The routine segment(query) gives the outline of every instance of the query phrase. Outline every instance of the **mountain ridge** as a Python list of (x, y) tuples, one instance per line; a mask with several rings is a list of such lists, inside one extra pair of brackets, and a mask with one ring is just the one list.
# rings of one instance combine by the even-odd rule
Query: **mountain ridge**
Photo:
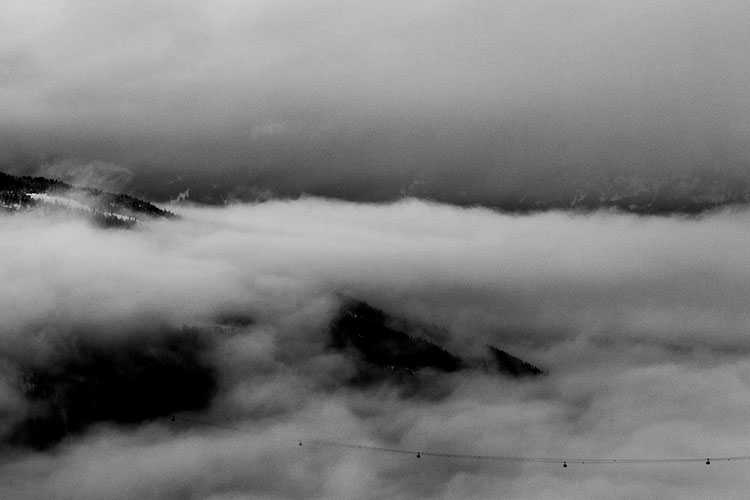
[(513, 378), (543, 375), (543, 370), (492, 345), (487, 345), (483, 357), (464, 357), (451, 352), (436, 340), (440, 335), (423, 325), (414, 325), (414, 329), (425, 333), (415, 336), (408, 333), (399, 325), (408, 325), (405, 320), (391, 316), (384, 311), (358, 299), (348, 299), (343, 303), (329, 328), (330, 347), (338, 351), (348, 351), (359, 360), (353, 382), (367, 384), (391, 378), (403, 382), (424, 369), (448, 374), (469, 370), (477, 370), (504, 375)]
[(112, 193), (82, 186), (74, 186), (58, 180), (43, 177), (15, 176), (0, 171), (0, 208), (11, 213), (41, 207), (49, 211), (82, 214), (89, 218), (98, 225), (105, 227), (131, 227), (144, 218), (174, 218), (175, 214), (162, 209), (147, 201), (122, 193)]
[(750, 181), (739, 175), (708, 172), (699, 172), (691, 174), (663, 179), (656, 179), (643, 176), (593, 176), (587, 180), (561, 178), (554, 186), (554, 191), (540, 189), (538, 195), (509, 200), (505, 207), (512, 211), (539, 211), (555, 209), (593, 210), (602, 209), (616, 209), (620, 211), (646, 215), (697, 214), (725, 207), (750, 204)]
[(169, 181), (162, 179), (161, 187), (143, 185), (135, 191), (146, 193), (153, 199), (173, 200), (188, 195), (191, 201), (199, 204), (220, 205), (240, 202), (257, 202), (275, 198), (294, 199), (306, 196), (316, 196), (354, 202), (387, 203), (407, 198), (414, 198), (460, 206), (480, 206), (507, 213), (523, 213), (553, 210), (576, 211), (612, 210), (641, 215), (669, 215), (676, 214), (695, 215), (721, 208), (750, 204), (750, 178), (741, 170), (724, 171), (695, 169), (689, 172), (669, 176), (640, 173), (613, 175), (597, 172), (557, 171), (547, 176), (524, 180), (508, 179), (508, 183), (488, 184), (477, 190), (463, 190), (460, 180), (448, 185), (443, 181), (415, 176), (385, 189), (374, 186), (368, 191), (365, 185), (359, 192), (362, 196), (352, 196), (343, 191), (322, 187), (311, 190), (301, 189), (276, 190), (261, 180), (239, 178), (232, 186), (211, 175), (178, 176)]
[[(697, 215), (714, 210), (750, 204), (750, 180), (740, 171), (717, 171), (696, 169), (689, 173), (665, 177), (643, 174), (611, 175), (593, 172), (586, 175), (561, 171), (547, 177), (534, 179), (514, 188), (499, 184), (497, 190), (480, 193), (451, 192), (429, 180), (414, 178), (409, 184), (391, 192), (385, 191), (366, 200), (371, 203), (387, 203), (406, 198), (414, 198), (461, 206), (481, 206), (506, 213), (527, 213), (554, 210), (586, 212), (601, 210), (612, 210), (640, 215)], [(239, 182), (230, 187), (211, 177), (181, 177), (168, 193), (153, 189), (145, 184), (135, 189), (135, 194), (151, 199), (193, 202), (206, 205), (224, 205), (229, 203), (256, 202), (277, 198), (294, 199), (304, 196), (319, 196), (355, 202), (359, 201), (338, 193), (324, 191), (276, 192), (259, 184)], [(15, 176), (0, 171), (0, 207), (17, 207), (25, 201), (12, 191), (21, 193), (77, 190), (95, 197), (106, 198), (106, 203), (96, 209), (102, 212), (113, 206), (127, 208), (133, 214), (161, 217), (169, 213), (144, 200), (129, 195), (109, 193), (93, 188), (74, 186), (61, 181), (43, 177)], [(8, 178), (15, 187), (8, 191)]]

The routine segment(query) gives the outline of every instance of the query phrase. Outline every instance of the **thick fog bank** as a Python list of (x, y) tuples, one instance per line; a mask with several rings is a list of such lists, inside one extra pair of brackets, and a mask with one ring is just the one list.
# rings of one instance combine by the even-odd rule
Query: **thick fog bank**
[[(142, 224), (134, 231), (105, 231), (77, 221), (49, 220), (32, 214), (0, 216), (0, 469), (0, 489), (5, 499), (72, 498), (80, 499), (399, 498), (743, 498), (749, 486), (746, 461), (647, 465), (571, 465), (506, 463), (410, 456), (306, 445), (299, 448), (296, 439), (321, 438), (361, 444), (455, 453), (574, 458), (635, 458), (733, 456), (749, 454), (750, 325), (750, 214), (745, 211), (724, 212), (697, 218), (642, 218), (611, 213), (509, 216), (482, 209), (463, 209), (411, 200), (389, 205), (368, 205), (306, 199), (213, 209), (180, 206), (181, 219)], [(481, 373), (425, 374), (435, 389), (431, 397), (407, 397), (389, 381), (362, 388), (344, 384), (354, 368), (350, 358), (330, 348), (328, 327), (345, 297), (356, 297), (401, 318), (434, 327), (454, 352), (471, 353), (491, 343), (543, 368), (549, 375), (520, 381)], [(27, 437), (47, 421), (60, 425), (48, 443), (35, 443)], [(176, 388), (167, 400), (157, 397), (161, 384)], [(225, 427), (202, 425), (188, 419), (217, 423)]]

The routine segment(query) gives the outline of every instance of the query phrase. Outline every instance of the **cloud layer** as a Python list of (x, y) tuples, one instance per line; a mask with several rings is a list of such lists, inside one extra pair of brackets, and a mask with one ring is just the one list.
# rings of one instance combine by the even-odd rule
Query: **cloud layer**
[[(723, 212), (697, 219), (641, 218), (610, 213), (583, 215), (552, 213), (521, 217), (409, 200), (392, 205), (361, 205), (312, 198), (215, 209), (183, 207), (180, 220), (146, 223), (134, 231), (103, 231), (76, 221), (51, 221), (31, 214), (1, 217), (0, 320), (0, 432), (6, 440), (16, 424), (36, 410), (23, 385), (27, 367), (59, 367), (59, 360), (89, 341), (118, 354), (130, 339), (155, 347), (186, 326), (207, 340), (199, 354), (215, 370), (216, 392), (208, 407), (186, 416), (242, 430), (160, 418), (128, 426), (101, 421), (44, 452), (5, 446), (0, 451), (0, 488), (10, 498), (360, 498), (496, 498), (499, 491), (510, 497), (557, 498), (743, 498), (748, 487), (744, 462), (642, 466), (569, 466), (461, 461), (296, 445), (298, 437), (444, 452), (550, 457), (703, 457), (707, 454), (745, 455), (750, 444), (746, 415), (750, 401), (747, 323), (750, 281), (747, 251), (750, 229), (746, 212)], [(478, 373), (434, 377), (440, 396), (408, 398), (387, 383), (364, 389), (345, 385), (352, 361), (327, 349), (327, 327), (344, 294), (360, 298), (403, 318), (443, 328), (451, 348), (461, 353), (490, 342), (544, 368), (549, 376), (519, 381)]]
[(305, 192), (358, 200), (392, 198), (405, 191), (451, 202), (495, 203), (510, 194), (547, 187), (555, 179), (595, 172), (657, 175), (701, 169), (746, 170), (750, 156), (747, 145), (750, 71), (746, 56), (750, 9), (739, 1), (711, 4), (695, 1), (545, 1), (519, 5), (515, 2), (346, 2), (235, 1), (91, 2), (72, 0), (49, 5), (7, 1), (0, 27), (0, 94), (3, 168), (32, 172), (40, 160), (107, 164), (135, 172), (131, 188), (163, 197), (186, 189), (179, 179), (240, 195), (251, 186), (285, 194)]

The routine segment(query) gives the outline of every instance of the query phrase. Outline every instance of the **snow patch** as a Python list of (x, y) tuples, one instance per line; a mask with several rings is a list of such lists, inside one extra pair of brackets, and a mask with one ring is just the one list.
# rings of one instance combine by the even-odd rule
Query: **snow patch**
[(46, 193), (29, 193), (28, 196), (35, 201), (47, 204), (54, 204), (76, 210), (80, 210), (92, 214), (101, 214), (108, 217), (113, 217), (123, 221), (132, 222), (138, 222), (137, 218), (116, 213), (98, 210), (91, 207), (78, 201), (63, 197), (57, 196), (52, 196)]

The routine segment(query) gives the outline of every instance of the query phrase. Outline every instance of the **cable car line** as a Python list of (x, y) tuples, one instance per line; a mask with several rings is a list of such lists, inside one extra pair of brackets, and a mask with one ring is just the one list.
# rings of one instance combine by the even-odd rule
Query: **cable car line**
[[(352, 449), (385, 453), (416, 456), (416, 458), (429, 457), (455, 459), (465, 459), (498, 462), (560, 464), (566, 469), (571, 464), (579, 464), (583, 465), (594, 464), (608, 464), (612, 465), (625, 464), (674, 464), (702, 462), (709, 466), (713, 462), (750, 461), (750, 456), (711, 456), (707, 458), (684, 457), (660, 458), (579, 458), (537, 457), (452, 453), (423, 451), (416, 449), (396, 448), (352, 443), (311, 438), (293, 438), (277, 436), (271, 436), (275, 439), (297, 442), (299, 448), (305, 444), (345, 449)], [(239, 432), (249, 432), (245, 429), (181, 416), (171, 416), (171, 422), (181, 421)]]

